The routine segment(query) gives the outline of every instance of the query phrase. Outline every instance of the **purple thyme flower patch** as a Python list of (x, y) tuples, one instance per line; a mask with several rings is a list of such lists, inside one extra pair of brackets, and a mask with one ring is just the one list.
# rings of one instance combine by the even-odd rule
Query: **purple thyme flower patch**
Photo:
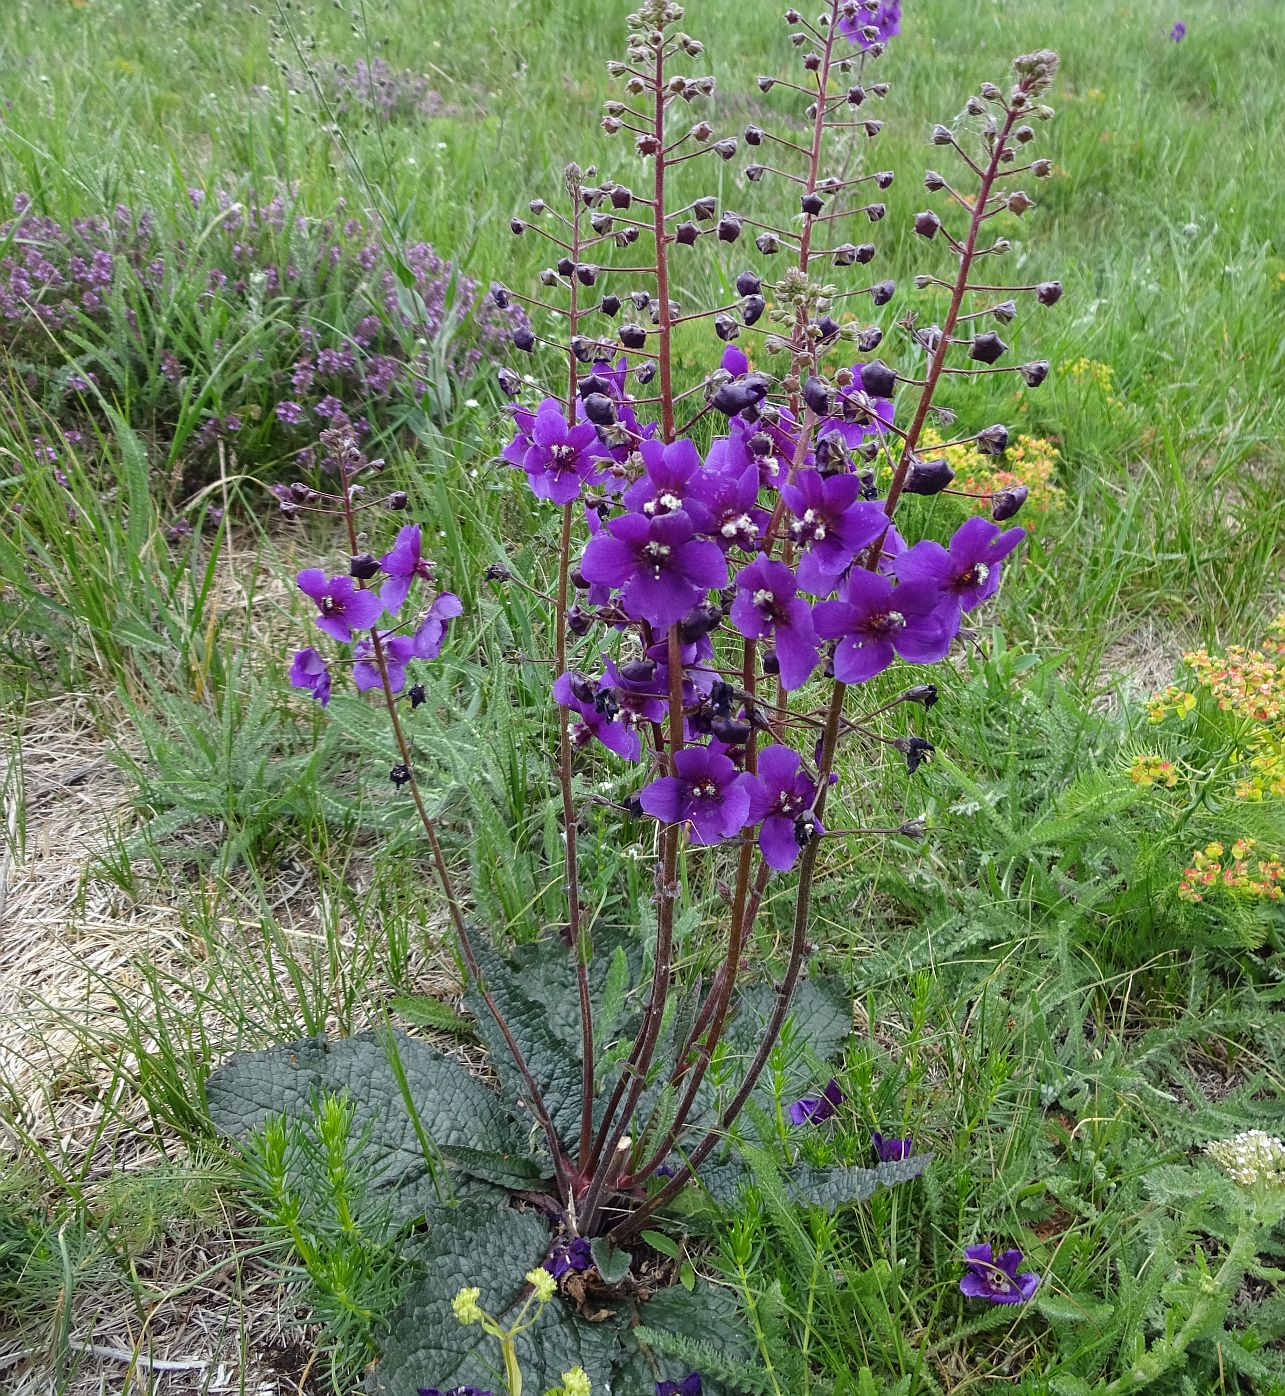
[(803, 845), (825, 831), (810, 810), (816, 796), (816, 783), (803, 771), (801, 755), (787, 747), (773, 744), (758, 752), (757, 773), (746, 777), (750, 793), (749, 824), (760, 824), (759, 842), (765, 862), (772, 868), (783, 871), (792, 867)]
[(690, 747), (677, 752), (674, 759), (677, 775), (658, 778), (640, 792), (642, 810), (664, 823), (689, 823), (691, 843), (702, 845), (717, 843), (738, 833), (746, 823), (751, 799), (745, 777), (728, 757), (706, 748)]
[(960, 1283), (960, 1291), (968, 1297), (982, 1299), (994, 1304), (1016, 1304), (1028, 1301), (1038, 1288), (1040, 1277), (1033, 1272), (1017, 1273), (1024, 1256), (1020, 1250), (1011, 1249), (993, 1258), (991, 1243), (983, 1243), (964, 1248), (968, 1271)]
[(289, 673), (290, 682), (293, 687), (308, 689), (316, 701), (323, 707), (329, 702), (331, 691), (331, 676), (325, 659), (311, 646), (296, 652)]
[(871, 1135), (872, 1146), (880, 1162), (895, 1162), (910, 1157), (912, 1153), (912, 1137), (901, 1138), (887, 1137), (875, 1130)]
[(841, 600), (821, 602), (814, 608), (814, 621), (819, 636), (839, 640), (834, 653), (834, 676), (844, 684), (865, 682), (888, 668), (896, 655), (912, 663), (932, 663), (946, 657), (956, 628), (940, 610), (940, 589), (930, 581), (903, 582), (895, 587), (887, 577), (856, 568), (848, 576)]
[(369, 630), (384, 612), (384, 605), (374, 592), (361, 589), (351, 577), (341, 576), (328, 580), (323, 570), (314, 568), (301, 571), (297, 578), (298, 587), (317, 604), (319, 612), (315, 622), (321, 630), (332, 638), (346, 643), (353, 638), (353, 630)]
[(620, 589), (622, 606), (630, 617), (664, 628), (683, 618), (709, 589), (727, 584), (727, 564), (717, 544), (697, 538), (691, 516), (682, 510), (650, 518), (638, 513), (627, 513), (612, 519), (585, 547), (581, 570), (586, 580)]
[(1000, 584), (1002, 563), (1024, 538), (1025, 530), (1021, 528), (1003, 530), (991, 520), (976, 516), (967, 520), (953, 535), (947, 548), (932, 540), (921, 540), (894, 559), (890, 569), (903, 583), (931, 583), (941, 590), (939, 607), (944, 615), (971, 611), (995, 593)]
[(792, 690), (804, 686), (820, 658), (810, 605), (798, 594), (795, 576), (785, 564), (768, 560), (761, 552), (753, 562), (744, 567), (736, 577), (737, 594), (730, 607), (730, 618), (739, 633), (747, 639), (774, 639), (782, 688)]
[(803, 1097), (793, 1102), (787, 1110), (791, 1123), (796, 1126), (808, 1123), (822, 1123), (833, 1118), (845, 1098), (836, 1080), (831, 1079), (824, 1089), (820, 1097)]

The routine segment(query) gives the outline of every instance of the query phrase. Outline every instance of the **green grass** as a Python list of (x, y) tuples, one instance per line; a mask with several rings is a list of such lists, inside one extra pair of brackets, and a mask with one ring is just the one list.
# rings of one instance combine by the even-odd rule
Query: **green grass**
[[(1280, 1132), (1285, 1109), (1280, 912), (1242, 901), (1179, 902), (1175, 880), (1195, 847), (1241, 834), (1280, 849), (1280, 801), (1250, 807), (1206, 775), (1238, 740), (1211, 710), (1183, 729), (1146, 727), (1136, 701), (1192, 644), (1254, 643), (1282, 602), (1285, 184), (1278, 157), (1285, 47), (1275, 0), (1133, 4), (919, 0), (885, 62), (887, 124), (869, 159), (900, 174), (874, 238), (903, 310), (931, 318), (936, 303), (911, 280), (936, 254), (899, 231), (925, 199), (915, 174), (935, 159), (925, 133), (1018, 51), (1049, 45), (1063, 54), (1050, 139), (1057, 177), (1030, 190), (1043, 204), (1012, 231), (1022, 279), (1061, 278), (1067, 295), (1013, 326), (1022, 355), (1056, 364), (1038, 393), (996, 386), (948, 401), (975, 425), (1000, 420), (1056, 443), (1062, 504), (1009, 575), (980, 659), (942, 680), (943, 703), (915, 719), (939, 757), (911, 780), (900, 762), (873, 761), (843, 821), (856, 825), (929, 815), (927, 840), (852, 841), (817, 886), (816, 953), (852, 987), (858, 1031), (841, 1076), (849, 1099), (834, 1130), (788, 1141), (815, 1161), (866, 1161), (869, 1129), (912, 1134), (938, 1156), (924, 1181), (832, 1217), (783, 1207), (770, 1166), (744, 1216), (692, 1215), (688, 1245), (697, 1269), (736, 1288), (753, 1312), (778, 1396), (1014, 1390), (1049, 1393), (1283, 1391), (1282, 1241), (1193, 1149), (1251, 1126)], [(340, 552), (324, 528), (279, 528), (259, 483), (289, 468), (267, 437), (203, 490), (182, 469), (199, 416), (246, 392), (270, 408), (268, 368), (296, 352), (278, 310), (213, 324), (191, 314), (195, 280), (182, 283), (129, 374), (106, 375), (97, 433), (71, 443), (8, 363), (0, 434), (0, 503), (22, 505), (0, 534), (0, 699), (7, 756), (30, 739), (41, 699), (79, 690), (126, 782), (128, 817), (84, 870), (86, 899), (108, 885), (125, 908), (169, 907), (164, 943), (139, 945), (128, 979), (86, 965), (93, 1015), (50, 990), (44, 1024), (65, 1065), (29, 1099), (0, 1083), (0, 1328), (20, 1326), (42, 1372), (74, 1390), (76, 1296), (137, 1314), (164, 1295), (145, 1276), (171, 1219), (250, 1249), (260, 1242), (225, 1162), (211, 1166), (199, 1084), (229, 1050), (404, 1017), (450, 1032), (459, 979), (408, 809), (389, 795), (390, 739), (354, 700), (323, 725), (285, 686), (284, 665), (305, 623), (289, 574)], [(11, 103), (0, 125), (0, 207), (27, 191), (40, 212), (64, 221), (126, 205), (154, 212), (163, 248), (201, 235), (186, 190), (291, 191), (298, 212), (326, 218), (340, 201), (385, 218), (390, 246), (425, 238), (473, 278), (526, 288), (546, 258), (535, 237), (512, 238), (508, 216), (557, 189), (569, 158), (629, 177), (631, 153), (596, 130), (626, 6), (599, 0), (520, 0), (506, 10), (458, 0), (445, 23), (411, 0), (250, 7), (186, 0), (14, 0), (0, 12), (0, 55)], [(440, 375), (425, 414), (388, 440), (389, 466), (471, 619), (414, 728), (449, 848), (484, 922), (526, 940), (558, 918), (558, 870), (544, 667), (548, 617), (520, 593), (481, 581), (491, 561), (547, 586), (550, 524), (491, 462), (505, 429), (493, 388)], [(692, 0), (686, 24), (708, 43), (720, 129), (781, 112), (752, 78), (779, 65), (782, 33), (773, 7)], [(306, 54), (345, 61), (377, 56), (426, 74), (454, 112), (413, 123), (330, 122), (300, 70)], [(978, 1313), (958, 1295), (961, 1245), (1018, 1243), (1046, 1279), (1033, 1310)], [(626, 914), (649, 895), (644, 865), (610, 813), (594, 812), (584, 879), (604, 917)], [(210, 369), (170, 419), (155, 411), (159, 353), (178, 341)], [(137, 1191), (112, 1191), (110, 1157), (144, 1122), (167, 1159)], [(708, 306), (749, 259), (734, 250), (679, 265), (677, 296)], [(25, 762), (9, 759), (0, 792), (20, 865), (46, 815), (22, 800)], [(786, 208), (782, 191), (736, 183), (741, 159), (685, 180), (734, 206)], [(721, 894), (696, 876), (684, 970), (705, 963)], [(1133, 786), (1128, 765), (1153, 749), (1186, 763), (1182, 798)], [(789, 898), (773, 886), (758, 928), (757, 957), (779, 964)], [(1253, 1264), (1202, 1292), (1201, 1264), (1216, 1274), (1250, 1227)], [(53, 358), (113, 354), (117, 333), (49, 346)], [(63, 1140), (48, 1122), (73, 1106), (92, 1122)], [(39, 457), (35, 434), (57, 445), (69, 490)], [(694, 338), (680, 345), (680, 371), (694, 377), (706, 351)], [(946, 504), (914, 500), (928, 529), (944, 525)], [(319, 296), (308, 315), (338, 324), (346, 308)], [(368, 1329), (332, 1369), (366, 1359)], [(196, 533), (170, 542), (165, 531), (181, 512)]]

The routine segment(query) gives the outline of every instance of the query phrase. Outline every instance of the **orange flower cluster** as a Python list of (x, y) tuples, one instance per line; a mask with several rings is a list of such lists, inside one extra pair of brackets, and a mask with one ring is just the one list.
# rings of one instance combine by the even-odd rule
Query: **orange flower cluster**
[(1129, 776), (1134, 783), (1145, 788), (1158, 784), (1173, 789), (1178, 783), (1178, 773), (1173, 762), (1152, 754), (1145, 754), (1137, 757), (1131, 765)]
[(1249, 897), (1279, 901), (1285, 893), (1281, 885), (1285, 877), (1285, 865), (1277, 858), (1265, 858), (1255, 852), (1255, 840), (1239, 839), (1232, 846), (1230, 859), (1226, 859), (1226, 850), (1220, 842), (1211, 842), (1202, 850), (1194, 851), (1190, 865), (1185, 869), (1178, 888), (1179, 898), (1191, 902), (1202, 902), (1207, 890), (1218, 886)]

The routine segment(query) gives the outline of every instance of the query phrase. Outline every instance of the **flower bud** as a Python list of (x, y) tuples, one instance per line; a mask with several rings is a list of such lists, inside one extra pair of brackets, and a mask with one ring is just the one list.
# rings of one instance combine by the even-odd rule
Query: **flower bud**
[(760, 665), (763, 675), (774, 676), (779, 674), (779, 662), (775, 648), (765, 646), (760, 651)]
[(411, 686), (408, 691), (408, 695), (412, 710), (416, 709), (427, 701), (427, 697), (424, 685), (418, 683)]
[(714, 143), (711, 148), (716, 152), (723, 161), (728, 161), (735, 156), (738, 146), (737, 140), (733, 138), (724, 138)]
[(1019, 217), (1036, 204), (1022, 191), (1018, 190), (1009, 195), (1006, 202), (1006, 209)]
[(510, 228), (514, 235), (522, 235), (526, 230), (527, 224), (517, 217), (513, 217), (510, 221)]
[(642, 658), (623, 663), (618, 666), (618, 673), (625, 682), (636, 685), (643, 685), (651, 683), (655, 676), (657, 666), (654, 660), (647, 658)]
[(987, 100), (993, 102), (998, 101), (1002, 99), (1002, 91), (997, 85), (989, 81), (981, 83), (980, 91), (982, 96)]
[(744, 128), (743, 137), (746, 143), (751, 146), (756, 147), (761, 145), (764, 138), (764, 133), (762, 129), (754, 125), (749, 125)]
[(576, 266), (575, 262), (569, 257), (563, 257), (556, 263), (556, 269), (560, 277), (569, 278), (575, 273)]
[(744, 173), (747, 180), (752, 183), (756, 183), (760, 182), (763, 176), (767, 171), (767, 166), (760, 164), (752, 164), (745, 167)]
[(395, 787), (400, 787), (411, 780), (411, 773), (407, 765), (403, 763), (398, 763), (389, 770), (389, 779)]
[(801, 211), (804, 215), (813, 216), (820, 214), (824, 208), (824, 200), (815, 193), (806, 193), (801, 196), (800, 203)]
[(509, 580), (512, 575), (509, 569), (502, 564), (492, 563), (484, 570), (483, 579), (488, 582), (501, 582)]
[(596, 264), (583, 263), (576, 267), (576, 278), (583, 286), (592, 286), (596, 281), (600, 273), (600, 269)]
[(871, 293), (872, 303), (876, 306), (882, 306), (892, 299), (895, 293), (896, 285), (894, 280), (889, 279), (880, 282), (871, 287)]
[(602, 298), (599, 308), (601, 312), (611, 317), (615, 317), (620, 311), (622, 303), (619, 297), (614, 294), (608, 294)]
[(966, 100), (965, 109), (970, 115), (977, 116), (986, 115), (986, 110), (981, 99), (976, 96), (971, 96)]
[(894, 182), (895, 176), (894, 171), (881, 171), (874, 174), (874, 181), (878, 189), (885, 190), (889, 188)]
[(1013, 133), (1014, 138), (1019, 144), (1024, 144), (1028, 143), (1035, 138), (1035, 130), (1029, 125), (1024, 124), (1016, 128)]
[(860, 353), (865, 354), (874, 352), (882, 342), (883, 331), (880, 326), (875, 325), (863, 329), (859, 332), (855, 342)]
[(646, 343), (646, 331), (642, 326), (632, 323), (621, 325), (617, 333), (620, 342), (626, 349), (642, 349)]
[(925, 172), (924, 181), (924, 187), (931, 192), (937, 192), (945, 188), (946, 182), (942, 176), (936, 171), (930, 170)]
[(712, 735), (719, 741), (729, 746), (741, 746), (747, 741), (752, 730), (752, 724), (746, 720), (720, 716), (715, 716), (710, 720), (709, 729)]
[(886, 214), (887, 206), (883, 203), (877, 202), (866, 205), (863, 210), (871, 222), (877, 222), (882, 220)]
[(803, 66), (806, 71), (816, 72), (820, 69), (822, 60), (821, 55), (815, 52), (810, 52), (804, 56), (803, 62)]
[(1038, 178), (1046, 178), (1052, 175), (1053, 171), (1053, 165), (1051, 160), (1046, 158), (1041, 158), (1032, 162), (1031, 169), (1032, 174)]
[(407, 494), (402, 491), (395, 491), (388, 496), (386, 502), (390, 509), (396, 511), (400, 511), (404, 510), (408, 507), (409, 499)]
[(677, 244), (690, 247), (696, 243), (700, 235), (700, 230), (694, 222), (684, 221), (676, 227), (674, 237)]
[(1037, 300), (1042, 305), (1051, 306), (1059, 300), (1063, 293), (1062, 282), (1054, 280), (1038, 284), (1036, 288)]
[(719, 387), (709, 402), (715, 410), (730, 417), (745, 411), (762, 401), (768, 390), (768, 381), (762, 374), (750, 374), (741, 379), (726, 383)]
[(1041, 385), (1048, 375), (1050, 368), (1048, 361), (1034, 361), (1020, 366), (1020, 372), (1028, 387), (1035, 388)]
[(372, 554), (367, 552), (350, 556), (349, 564), (349, 572), (351, 576), (359, 580), (368, 580), (376, 575), (379, 570), (379, 564)]
[(838, 338), (843, 328), (841, 324), (829, 315), (823, 315), (815, 323), (814, 328), (816, 332), (818, 343), (823, 345), (831, 343)]
[(720, 242), (733, 243), (739, 238), (743, 226), (740, 217), (734, 213), (725, 212), (718, 222), (717, 229), (717, 235)]
[(996, 456), (1002, 455), (1007, 448), (1009, 441), (1009, 430), (1004, 424), (995, 424), (984, 429), (977, 434), (977, 445), (980, 452), (985, 455)]
[(969, 358), (987, 365), (995, 363), (1010, 347), (994, 331), (988, 331), (973, 337), (970, 347)]
[(755, 324), (765, 311), (765, 299), (760, 295), (749, 295), (743, 301), (741, 307), (741, 315), (743, 323), (748, 326)]
[(1017, 312), (1016, 301), (1009, 299), (992, 307), (991, 313), (995, 320), (1002, 324), (1009, 324), (1016, 318)]
[(585, 415), (590, 422), (599, 426), (610, 426), (616, 422), (616, 413), (615, 406), (611, 398), (601, 393), (590, 393), (584, 399)]
[(833, 394), (824, 381), (816, 375), (812, 375), (802, 384), (802, 396), (804, 401), (817, 417), (825, 417), (831, 414), (833, 407)]
[(634, 370), (635, 379), (640, 385), (645, 386), (651, 382), (657, 373), (657, 366), (654, 362), (648, 361), (636, 366)]
[(913, 775), (924, 761), (929, 759), (935, 748), (933, 744), (925, 739), (917, 737), (897, 738), (891, 744), (905, 755), (908, 773)]
[(874, 360), (861, 366), (861, 382), (863, 390), (873, 398), (891, 398), (895, 392), (897, 379), (894, 371), (881, 360)]
[(693, 214), (698, 221), (703, 222), (711, 221), (715, 217), (717, 202), (714, 196), (703, 196), (694, 201), (692, 208)]
[(934, 125), (931, 136), (931, 140), (934, 145), (943, 146), (948, 146), (953, 144), (953, 137), (951, 131), (946, 126), (939, 123)]
[(717, 336), (722, 342), (730, 342), (738, 337), (741, 326), (734, 318), (725, 314), (720, 314), (714, 317), (714, 329)]
[(915, 217), (913, 227), (916, 234), (927, 239), (933, 239), (942, 227), (941, 221), (937, 214), (929, 209), (919, 213)]
[(757, 79), (757, 84), (761, 92), (765, 93), (771, 90), (777, 80), (775, 77), (768, 75), (760, 75)]
[(913, 686), (902, 694), (902, 701), (917, 703), (928, 709), (935, 705), (939, 698), (938, 687), (934, 684), (928, 683)]
[(1011, 519), (1020, 511), (1028, 496), (1028, 489), (1026, 485), (1021, 484), (996, 493), (992, 499), (991, 518), (999, 523)]
[(859, 106), (865, 101), (866, 97), (865, 89), (861, 85), (857, 84), (850, 87), (847, 92), (846, 97), (847, 103), (854, 106)]
[(521, 391), (522, 381), (519, 375), (511, 369), (502, 366), (497, 372), (497, 381), (502, 391), (510, 397), (514, 397)]
[(511, 303), (507, 289), (498, 283), (494, 283), (490, 290), (490, 294), (493, 301), (496, 306), (501, 309), (507, 309)]
[(724, 613), (722, 608), (715, 604), (707, 602), (696, 607), (678, 622), (679, 638), (683, 644), (693, 644), (714, 630), (721, 623)]
[(931, 496), (940, 492), (948, 486), (954, 478), (955, 472), (944, 458), (930, 461), (913, 460), (903, 487), (906, 493), (925, 496)]

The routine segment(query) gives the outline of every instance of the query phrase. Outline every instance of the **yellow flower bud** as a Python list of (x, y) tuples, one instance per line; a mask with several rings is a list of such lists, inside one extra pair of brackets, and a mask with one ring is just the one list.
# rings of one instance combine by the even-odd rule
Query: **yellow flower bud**
[(536, 1300), (541, 1303), (547, 1303), (556, 1292), (557, 1286), (556, 1281), (552, 1275), (541, 1266), (528, 1272), (525, 1277), (527, 1283), (531, 1285), (534, 1291)]
[(476, 1287), (461, 1288), (452, 1301), (452, 1307), (458, 1321), (466, 1326), (481, 1322), (483, 1315), (478, 1303), (480, 1296), (480, 1289)]

